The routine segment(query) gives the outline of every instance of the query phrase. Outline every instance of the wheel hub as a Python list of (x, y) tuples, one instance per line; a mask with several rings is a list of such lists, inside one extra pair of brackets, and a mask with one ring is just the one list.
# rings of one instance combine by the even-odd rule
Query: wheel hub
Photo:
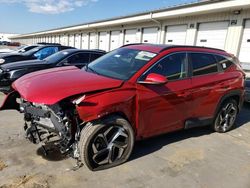
[(123, 128), (116, 126), (112, 126), (106, 130), (105, 131), (98, 134), (97, 135), (94, 140), (92, 144), (92, 150), (93, 154), (92, 159), (95, 163), (99, 165), (108, 164), (112, 163), (118, 160), (123, 156), (124, 152), (128, 145), (128, 136), (127, 132)]

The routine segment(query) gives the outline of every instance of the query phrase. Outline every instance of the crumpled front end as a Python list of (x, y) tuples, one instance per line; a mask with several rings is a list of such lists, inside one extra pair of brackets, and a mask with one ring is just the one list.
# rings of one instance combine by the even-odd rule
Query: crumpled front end
[(52, 142), (57, 145), (60, 149), (61, 153), (65, 154), (66, 153), (71, 155), (73, 157), (78, 159), (79, 155), (76, 139), (77, 140), (80, 133), (79, 125), (79, 121), (75, 110), (75, 106), (71, 103), (67, 101), (62, 102), (52, 105), (46, 105), (33, 103), (20, 99), (20, 112), (24, 114), (24, 118), (25, 122), (24, 129), (25, 129), (27, 138), (32, 142), (36, 144), (41, 143), (46, 154), (46, 148), (43, 146)]

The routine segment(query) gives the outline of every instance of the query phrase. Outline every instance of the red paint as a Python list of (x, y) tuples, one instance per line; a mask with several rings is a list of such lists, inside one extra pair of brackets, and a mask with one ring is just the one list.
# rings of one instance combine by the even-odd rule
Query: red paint
[[(60, 68), (37, 72), (25, 76), (15, 82), (13, 86), (20, 94), (23, 98), (31, 102), (47, 104), (48, 105), (56, 103), (61, 100), (77, 94), (82, 94), (87, 96), (76, 108), (81, 119), (86, 122), (94, 120), (113, 113), (118, 113), (127, 118), (132, 125), (136, 133), (137, 138), (147, 137), (172, 131), (183, 129), (185, 120), (189, 118), (213, 118), (218, 103), (222, 97), (231, 91), (236, 90), (241, 91), (240, 97), (243, 97), (244, 77), (244, 73), (240, 68), (234, 65), (223, 73), (217, 73), (213, 74), (187, 78), (182, 80), (174, 81), (159, 85), (148, 85), (137, 83), (138, 78), (151, 66), (157, 61), (164, 56), (174, 52), (185, 51), (206, 52), (224, 55), (230, 57), (231, 55), (225, 52), (217, 50), (203, 48), (185, 47), (172, 48), (161, 52), (164, 46), (155, 45), (132, 45), (124, 48), (130, 48), (151, 51), (159, 54), (142, 68), (129, 80), (124, 82), (83, 71), (73, 67)], [(157, 80), (162, 79), (153, 74), (153, 79)]]
[(66, 97), (71, 96), (82, 93), (94, 92), (95, 91), (109, 89), (119, 87), (123, 82), (119, 80), (116, 80), (90, 73), (72, 66), (72, 67), (59, 68), (48, 70), (35, 72), (24, 76), (13, 83), (12, 87), (19, 92), (22, 98), (23, 98), (36, 103), (40, 103), (49, 105), (54, 104), (58, 102)]

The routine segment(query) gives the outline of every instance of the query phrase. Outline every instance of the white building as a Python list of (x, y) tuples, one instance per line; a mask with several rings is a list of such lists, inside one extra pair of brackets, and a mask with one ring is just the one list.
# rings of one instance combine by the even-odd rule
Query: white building
[(22, 43), (29, 44), (40, 42), (53, 42), (85, 49), (94, 49), (98, 48), (108, 51), (112, 50), (122, 45), (130, 43), (151, 43), (170, 44), (206, 46), (223, 49), (238, 56), (241, 62), (244, 62), (244, 67), (249, 66), (250, 70), (250, 60), (249, 56), (250, 52), (250, 0), (208, 0), (195, 3), (186, 4), (128, 16), (99, 21), (39, 32), (12, 37), (13, 41), (18, 41)]
[(10, 38), (11, 37), (18, 35), (16, 34), (12, 34), (4, 33), (0, 33), (0, 41), (5, 41), (10, 42), (11, 41)]

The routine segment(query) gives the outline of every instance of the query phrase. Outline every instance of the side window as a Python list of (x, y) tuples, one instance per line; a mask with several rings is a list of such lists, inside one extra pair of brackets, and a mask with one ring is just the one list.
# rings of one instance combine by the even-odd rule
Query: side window
[(217, 60), (215, 58), (212, 54), (198, 53), (189, 53), (189, 58), (191, 62), (193, 70), (192, 74), (194, 75), (192, 76), (204, 75), (212, 73), (218, 72)]
[(220, 67), (224, 70), (225, 70), (229, 67), (234, 64), (232, 58), (231, 60), (225, 57), (219, 55), (215, 55), (216, 58), (219, 63)]
[(147, 74), (151, 73), (155, 73), (160, 74), (167, 77), (169, 81), (170, 80), (176, 80), (184, 78), (187, 76), (186, 61), (186, 53), (175, 53), (177, 54), (169, 55), (161, 60), (151, 68)]
[(90, 62), (91, 62), (102, 56), (104, 54), (92, 53), (90, 56)]
[(44, 48), (36, 52), (34, 55), (36, 58), (42, 60), (51, 55), (57, 52), (58, 52), (58, 47), (48, 47)]
[(71, 56), (67, 59), (67, 63), (70, 64), (87, 64), (89, 62), (89, 58), (90, 54), (88, 53), (77, 53), (79, 54), (75, 54)]

